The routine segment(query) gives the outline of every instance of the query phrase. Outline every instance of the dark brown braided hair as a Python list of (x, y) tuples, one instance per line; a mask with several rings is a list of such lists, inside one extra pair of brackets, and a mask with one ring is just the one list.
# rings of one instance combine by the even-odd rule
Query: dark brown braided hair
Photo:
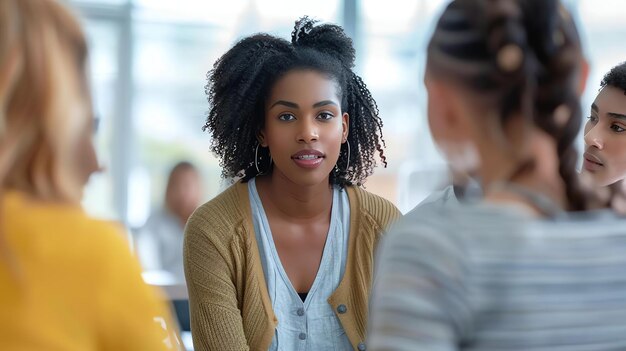
[[(292, 69), (311, 69), (327, 75), (337, 83), (341, 100), (341, 110), (350, 114), (348, 142), (351, 148), (348, 161), (347, 146), (343, 143), (337, 165), (330, 175), (330, 182), (341, 186), (353, 184), (360, 185), (371, 174), (376, 164), (375, 155), (377, 151), (383, 165), (387, 165), (383, 151), (382, 124), (377, 106), (363, 80), (353, 72), (355, 53), (351, 40), (339, 26), (331, 24), (318, 24), (313, 20), (306, 17), (296, 21), (290, 42), (267, 34), (257, 34), (243, 39), (222, 56), (207, 75), (208, 84), (204, 87), (211, 107), (203, 130), (210, 132), (212, 139), (211, 150), (219, 157), (222, 168), (222, 177), (231, 179), (240, 178), (246, 181), (259, 174), (255, 166), (255, 151), (258, 145), (257, 136), (264, 125), (264, 104), (274, 83)], [(259, 148), (258, 164), (268, 165), (270, 156), (268, 148)]]
[[(560, 162), (559, 172), (564, 182), (570, 210), (585, 210), (588, 206), (588, 196), (580, 185), (576, 165), (578, 158), (574, 142), (582, 122), (582, 116), (578, 94), (579, 65), (582, 56), (580, 40), (574, 22), (559, 0), (455, 0), (446, 8), (438, 23), (428, 47), (428, 69), (437, 76), (450, 79), (486, 98), (490, 105), (498, 109), (502, 125), (514, 114), (518, 113), (531, 120), (533, 124), (555, 138)], [(532, 167), (532, 161), (522, 167)]]

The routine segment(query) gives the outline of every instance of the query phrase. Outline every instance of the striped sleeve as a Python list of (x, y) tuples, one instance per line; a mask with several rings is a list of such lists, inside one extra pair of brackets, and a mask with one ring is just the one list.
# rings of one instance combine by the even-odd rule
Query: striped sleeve
[(369, 350), (384, 350), (413, 351), (420, 350), (441, 351), (456, 350), (458, 342), (466, 332), (470, 312), (466, 286), (464, 281), (466, 268), (463, 262), (454, 258), (463, 257), (462, 247), (426, 224), (416, 220), (416, 215), (412, 214), (405, 217), (394, 227), (383, 241), (379, 253), (378, 280), (375, 285), (372, 297), (369, 342)]

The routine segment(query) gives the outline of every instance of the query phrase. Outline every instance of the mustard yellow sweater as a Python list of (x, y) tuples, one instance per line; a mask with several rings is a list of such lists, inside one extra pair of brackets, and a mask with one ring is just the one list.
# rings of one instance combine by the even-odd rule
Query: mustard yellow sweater
[[(213, 350), (268, 350), (278, 321), (273, 311), (267, 289), (254, 233), (247, 184), (237, 183), (198, 209), (191, 217), (186, 226), (184, 250), (186, 279), (189, 291), (192, 333), (195, 351)], [(400, 212), (389, 201), (356, 187), (346, 187), (350, 204), (350, 225), (348, 257), (344, 276), (338, 287), (329, 298), (328, 302), (336, 312), (340, 304), (347, 306), (347, 311), (337, 315), (354, 349), (365, 340), (369, 295), (372, 281), (374, 252), (380, 237), (389, 224), (400, 216)]]
[(0, 197), (0, 314), (0, 351), (94, 351), (98, 350), (133, 351), (179, 350), (175, 331), (172, 327), (169, 311), (159, 293), (142, 281), (140, 265), (132, 256), (123, 233), (117, 225), (89, 218), (79, 207), (38, 201), (18, 192), (10, 191)]

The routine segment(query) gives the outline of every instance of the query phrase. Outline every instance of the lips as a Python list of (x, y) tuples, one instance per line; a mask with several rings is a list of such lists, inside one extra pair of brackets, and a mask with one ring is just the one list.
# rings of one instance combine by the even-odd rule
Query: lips
[(601, 159), (597, 156), (596, 156), (589, 152), (585, 152), (583, 156), (584, 160), (583, 165), (584, 169), (588, 171), (593, 172), (597, 171), (604, 167), (604, 165)]
[(589, 161), (600, 165), (603, 165), (603, 163), (601, 159), (597, 156), (594, 155), (589, 152), (585, 152), (584, 154), (584, 158)]
[(291, 156), (292, 160), (299, 166), (303, 168), (311, 169), (316, 168), (322, 163), (325, 157), (324, 153), (314, 149), (305, 149), (307, 150), (302, 150), (296, 153)]

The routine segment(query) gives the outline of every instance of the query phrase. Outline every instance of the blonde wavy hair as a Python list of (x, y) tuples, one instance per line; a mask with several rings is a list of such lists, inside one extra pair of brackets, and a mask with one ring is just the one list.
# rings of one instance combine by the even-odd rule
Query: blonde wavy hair
[[(84, 186), (90, 174), (98, 168), (91, 137), (91, 103), (85, 70), (87, 51), (85, 38), (77, 19), (63, 6), (55, 0), (0, 0), (0, 200), (4, 199), (3, 194), (9, 190), (16, 190), (38, 200), (79, 205)], [(7, 245), (3, 226), (0, 225), (0, 261), (7, 265), (9, 272), (19, 281), (22, 276), (20, 266)], [(0, 224), (3, 223), (3, 201), (0, 201)]]
[(54, 0), (0, 0), (0, 191), (18, 190), (36, 198), (48, 201), (79, 203), (82, 196), (83, 188), (95, 162), (91, 140), (91, 103), (86, 76), (87, 45), (82, 29), (75, 16), (65, 7)]

